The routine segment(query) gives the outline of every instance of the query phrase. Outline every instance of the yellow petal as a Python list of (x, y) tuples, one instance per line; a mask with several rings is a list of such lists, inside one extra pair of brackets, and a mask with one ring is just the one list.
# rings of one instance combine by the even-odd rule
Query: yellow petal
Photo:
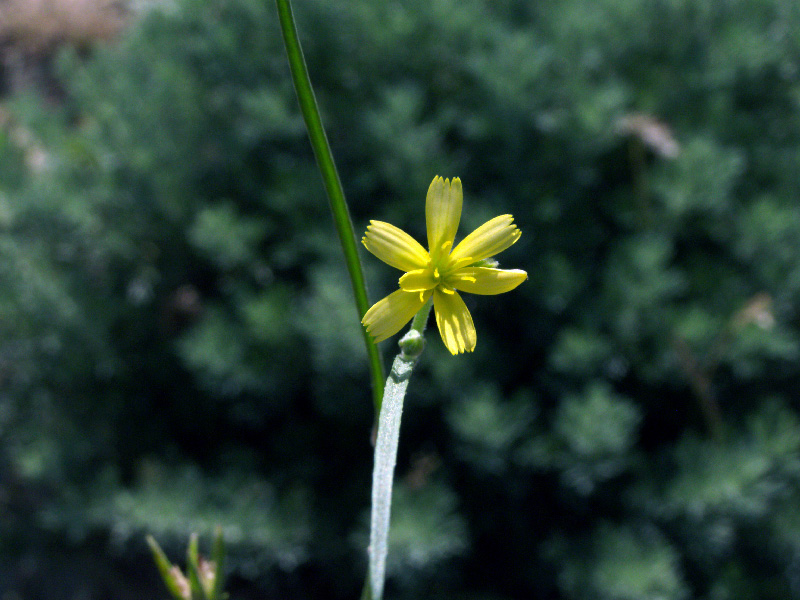
[(454, 355), (463, 352), (472, 352), (476, 345), (476, 331), (470, 314), (462, 299), (457, 293), (448, 294), (442, 293), (437, 287), (434, 291), (434, 306), (437, 324), (443, 341), (448, 350)]
[(376, 342), (380, 342), (390, 337), (396, 333), (413, 318), (430, 296), (432, 292), (422, 293), (398, 290), (374, 304), (367, 312), (362, 319), (362, 324), (366, 326), (368, 333), (374, 337)]
[(367, 249), (382, 261), (400, 270), (407, 271), (424, 268), (429, 263), (429, 255), (421, 245), (409, 235), (402, 230), (388, 223), (373, 220), (368, 227), (362, 242)]
[(494, 295), (511, 291), (528, 278), (527, 273), (523, 270), (508, 270), (480, 267), (473, 267), (459, 270), (447, 277), (447, 283), (458, 290), (474, 294), (489, 295)]
[[(428, 191), (426, 201), (426, 221), (428, 241), (430, 254), (434, 256), (439, 256), (451, 247), (459, 225), (462, 208), (463, 194), (460, 178), (455, 178), (451, 181), (438, 176), (433, 179)], [(449, 245), (443, 248), (449, 241)]]
[(434, 276), (435, 270), (427, 268), (425, 269), (420, 269), (408, 272), (400, 278), (399, 283), (402, 290), (409, 292), (416, 292), (433, 289), (439, 283), (439, 279)]
[(490, 220), (471, 233), (460, 242), (452, 252), (449, 258), (451, 263), (469, 257), (475, 262), (491, 257), (506, 249), (516, 242), (521, 235), (520, 231), (513, 223), (513, 217), (509, 215), (501, 215)]

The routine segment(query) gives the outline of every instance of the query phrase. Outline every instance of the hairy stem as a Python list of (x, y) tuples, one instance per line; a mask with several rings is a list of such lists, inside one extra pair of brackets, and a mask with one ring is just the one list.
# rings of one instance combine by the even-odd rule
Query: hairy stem
[(394, 360), (391, 372), (386, 382), (381, 410), (379, 415), (377, 437), (375, 445), (369, 554), (369, 574), (368, 585), (362, 598), (381, 600), (384, 586), (393, 483), (399, 437), (400, 425), (404, 398), (413, 368), (424, 347), (424, 339), (423, 334), (431, 308), (430, 299), (413, 319), (411, 329), (400, 341), (401, 351)]

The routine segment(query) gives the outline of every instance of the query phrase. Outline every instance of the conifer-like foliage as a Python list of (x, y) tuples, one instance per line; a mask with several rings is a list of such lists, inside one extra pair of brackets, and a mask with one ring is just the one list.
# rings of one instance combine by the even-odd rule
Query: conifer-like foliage
[[(705, 3), (680, 0), (407, 0), (307, 0), (294, 7), (311, 75), (358, 231), (371, 219), (392, 222), (422, 241), (424, 191), (436, 173), (461, 176), (467, 195), (461, 231), (470, 231), (496, 214), (512, 213), (525, 235), (499, 258), (531, 276), (524, 286), (489, 303), (466, 301), (481, 335), (474, 353), (454, 358), (432, 339), (405, 400), (386, 598), (672, 600), (800, 597), (800, 320), (800, 7), (784, 0), (743, 0)], [(194, 530), (206, 537), (220, 523), (226, 542), (231, 597), (355, 598), (363, 582), (370, 482), (372, 406), (361, 334), (321, 185), (290, 83), (273, 4), (259, 0), (178, 0), (149, 10), (118, 39), (80, 57), (63, 51), (56, 62), (64, 96), (58, 105), (29, 95), (4, 98), (0, 120), (0, 596), (55, 599), (155, 597), (161, 591), (144, 539), (151, 532), (174, 560)], [(394, 273), (367, 262), (373, 302), (398, 287)]]

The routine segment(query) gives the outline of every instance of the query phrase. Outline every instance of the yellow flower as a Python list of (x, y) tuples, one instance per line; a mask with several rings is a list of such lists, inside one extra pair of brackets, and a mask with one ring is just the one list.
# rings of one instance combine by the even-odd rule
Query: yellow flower
[(401, 229), (381, 221), (371, 221), (362, 242), (369, 251), (387, 264), (406, 272), (399, 280), (400, 289), (379, 301), (368, 310), (361, 322), (378, 343), (390, 337), (407, 324), (432, 296), (437, 324), (445, 346), (453, 355), (474, 350), (476, 343), (476, 332), (470, 313), (457, 291), (486, 295), (500, 294), (512, 290), (528, 278), (524, 270), (504, 270), (478, 264), (509, 247), (519, 239), (521, 232), (514, 224), (512, 215), (501, 215), (485, 223), (453, 247), (454, 240), (461, 216), (463, 194), (460, 178), (449, 180), (436, 176), (432, 182), (427, 193), (426, 212), (428, 251)]

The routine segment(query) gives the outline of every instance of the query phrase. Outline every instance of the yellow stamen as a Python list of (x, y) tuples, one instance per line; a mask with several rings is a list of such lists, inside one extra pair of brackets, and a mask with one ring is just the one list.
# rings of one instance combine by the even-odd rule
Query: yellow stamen
[(434, 279), (439, 280), (440, 276), (438, 269), (439, 268), (435, 268), (433, 274)]
[(446, 252), (448, 248), (452, 246), (452, 241), (445, 241), (441, 246), (441, 252), (444, 253)]
[(468, 281), (474, 283), (476, 282), (476, 278), (470, 276), (463, 275), (459, 276), (458, 277), (459, 280)]
[(459, 269), (475, 262), (471, 257), (462, 257), (450, 265), (450, 269), (451, 271)]
[(455, 292), (454, 290), (445, 286), (440, 286), (441, 291), (447, 294), (454, 294)]

